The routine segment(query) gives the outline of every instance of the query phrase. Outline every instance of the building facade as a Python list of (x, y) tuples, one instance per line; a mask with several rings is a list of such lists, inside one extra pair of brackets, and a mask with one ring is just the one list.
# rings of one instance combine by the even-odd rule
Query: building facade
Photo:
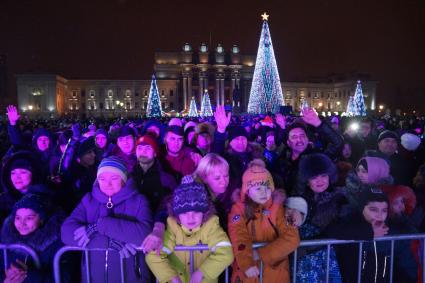
[[(240, 54), (239, 46), (233, 45), (227, 53), (220, 43), (211, 52), (206, 44), (201, 44), (195, 53), (191, 44), (185, 43), (180, 52), (155, 52), (154, 67), (163, 111), (172, 115), (187, 112), (192, 98), (194, 97), (199, 110), (203, 93), (208, 90), (213, 107), (219, 104), (224, 104), (227, 109), (231, 109), (235, 112), (245, 112), (247, 107), (255, 62), (255, 56)], [(151, 80), (100, 80), (68, 79), (54, 74), (23, 74), (17, 76), (18, 105), (20, 109), (30, 115), (53, 115), (57, 116), (68, 115), (77, 115), (89, 117), (102, 117), (133, 116), (144, 115), (147, 107)], [(349, 96), (354, 94), (357, 78), (338, 80), (329, 79), (313, 82), (282, 82), (285, 106), (289, 106), (298, 111), (304, 100), (319, 111), (342, 112), (346, 110)], [(368, 110), (375, 110), (376, 82), (363, 79), (362, 85)]]

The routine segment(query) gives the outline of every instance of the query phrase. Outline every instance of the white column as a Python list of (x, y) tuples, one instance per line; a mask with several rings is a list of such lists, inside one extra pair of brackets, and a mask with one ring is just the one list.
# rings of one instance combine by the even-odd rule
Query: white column
[(232, 78), (231, 81), (231, 88), (230, 97), (231, 103), (233, 107), (235, 106), (234, 103), (233, 98), (233, 94), (235, 87), (235, 78)]
[(188, 88), (187, 99), (185, 109), (189, 109), (189, 103), (191, 99), (192, 95), (192, 80), (191, 73), (188, 78)]
[(220, 79), (216, 78), (215, 92), (216, 98), (216, 106), (220, 105), (220, 95), (219, 80)]
[(187, 77), (183, 77), (183, 110), (186, 110), (187, 104), (187, 79), (188, 81)]
[(224, 106), (225, 102), (224, 87), (224, 79), (220, 79), (220, 86), (221, 96), (221, 100)]

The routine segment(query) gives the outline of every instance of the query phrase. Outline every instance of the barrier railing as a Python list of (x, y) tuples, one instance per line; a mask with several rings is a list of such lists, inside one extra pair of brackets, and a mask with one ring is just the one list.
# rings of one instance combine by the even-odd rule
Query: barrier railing
[(29, 255), (32, 259), (35, 266), (35, 267), (39, 269), (41, 267), (39, 258), (36, 252), (31, 248), (25, 245), (19, 244), (9, 244), (11, 245), (0, 244), (0, 248), (3, 252), (4, 270), (8, 270), (7, 269), (9, 265), (8, 258), (8, 251), (11, 250), (18, 250), (22, 251)]
[[(344, 240), (320, 239), (322, 240), (311, 240), (301, 241), (300, 246), (293, 253), (292, 278), (292, 282), (297, 283), (296, 279), (298, 255), (298, 249), (303, 247), (326, 246), (326, 283), (329, 283), (329, 271), (331, 246), (350, 244), (359, 244), (357, 282), (361, 283), (361, 275), (363, 244), (366, 241)], [(378, 242), (385, 241), (391, 241), (390, 272), (390, 283), (393, 282), (394, 253), (394, 244), (396, 241), (409, 240), (422, 240), (421, 252), (422, 256), (422, 278), (425, 278), (425, 267), (424, 263), (425, 259), (425, 234), (413, 234), (407, 235), (387, 236), (375, 239), (373, 240)], [(60, 259), (63, 254), (70, 251), (80, 251), (84, 253), (86, 267), (85, 271), (88, 283), (90, 283), (90, 277), (89, 254), (90, 251), (106, 251), (106, 249), (95, 248), (91, 249), (85, 249), (78, 247), (65, 246), (58, 251), (55, 255), (54, 262), (54, 277), (56, 283), (60, 283)], [(194, 262), (194, 252), (209, 250), (208, 245), (198, 245), (194, 246), (175, 246), (175, 251), (188, 251), (190, 256), (190, 270), (192, 274), (195, 271)], [(121, 282), (125, 283), (124, 259), (122, 257), (120, 261), (121, 278)], [(260, 262), (260, 274), (259, 276), (260, 282), (263, 282), (263, 262)], [(225, 274), (225, 283), (229, 282), (229, 271), (226, 267)], [(254, 250), (263, 246), (267, 243), (257, 243), (253, 245)]]

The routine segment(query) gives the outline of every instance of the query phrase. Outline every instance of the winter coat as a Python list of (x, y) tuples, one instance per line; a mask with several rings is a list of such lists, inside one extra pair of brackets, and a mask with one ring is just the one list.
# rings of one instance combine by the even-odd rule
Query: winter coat
[(338, 157), (343, 146), (343, 139), (341, 135), (334, 130), (326, 122), (322, 122), (320, 126), (314, 129), (318, 132), (321, 139), (327, 142), (327, 147), (323, 150), (318, 149), (314, 148), (309, 144), (307, 148), (296, 160), (292, 160), (290, 147), (288, 148), (281, 153), (276, 162), (277, 166), (276, 165), (272, 172), (273, 176), (280, 176), (283, 180), (288, 195), (292, 195), (294, 192), (294, 188), (296, 183), (298, 172), (298, 166), (300, 158), (304, 155), (314, 153), (321, 152), (329, 156), (333, 160)]
[(166, 202), (167, 197), (171, 195), (175, 187), (177, 187), (177, 183), (174, 177), (163, 170), (159, 161), (155, 160), (151, 167), (150, 167), (145, 174), (139, 164), (134, 167), (133, 178), (136, 184), (138, 191), (146, 197), (149, 202), (150, 208), (154, 215), (154, 222), (161, 222), (165, 224), (168, 216)]
[[(27, 264), (28, 268), (28, 275), (24, 282), (54, 282), (53, 275), (53, 261), (55, 254), (63, 245), (60, 236), (60, 227), (66, 216), (62, 213), (56, 213), (47, 219), (45, 223), (34, 232), (25, 236), (21, 236), (14, 226), (14, 219), (12, 215), (7, 218), (3, 225), (1, 233), (1, 244), (23, 244), (33, 249), (38, 255), (40, 260), (41, 268), (38, 269), (34, 266), (30, 256), (21, 251), (8, 251), (8, 257), (9, 267), (13, 262), (17, 267), (16, 261), (19, 260)], [(67, 266), (62, 264), (61, 268), (62, 274), (62, 278), (65, 279), (70, 277), (69, 270), (67, 270)], [(4, 275), (2, 272), (2, 280)]]
[(128, 155), (121, 151), (121, 150), (118, 145), (116, 145), (111, 152), (110, 156), (116, 156), (120, 158), (124, 163), (126, 166), (129, 173), (133, 172), (134, 168), (137, 164), (137, 159), (134, 149), (132, 153)]
[(214, 135), (214, 139), (211, 152), (216, 153), (222, 156), (227, 160), (229, 164), (230, 176), (230, 188), (240, 188), (242, 184), (242, 180), (241, 177), (247, 168), (249, 162), (256, 158), (263, 159), (263, 149), (260, 144), (249, 142), (246, 149), (244, 153), (235, 152), (229, 147), (226, 151), (225, 145), (227, 134), (216, 131)]
[(194, 162), (191, 157), (190, 153), (194, 151), (191, 148), (187, 147), (183, 147), (177, 156), (172, 156), (168, 154), (165, 155), (165, 161), (168, 163), (170, 172), (173, 176), (175, 176), (178, 181), (180, 181), (183, 176), (192, 174), (195, 170), (196, 166)]
[[(109, 209), (106, 205), (108, 201), (108, 197), (100, 191), (99, 185), (97, 181), (94, 183), (92, 192), (86, 194), (80, 203), (72, 213), (66, 220), (62, 226), (61, 232), (62, 240), (67, 245), (78, 246), (73, 236), (75, 230), (80, 227), (96, 223), (97, 228), (86, 248), (101, 248), (106, 249), (110, 248), (110, 241), (113, 240), (123, 243), (130, 243), (140, 246), (144, 239), (152, 230), (152, 218), (148, 203), (145, 197), (138, 193), (133, 180), (129, 179), (121, 190), (110, 198), (113, 207)], [(93, 252), (90, 253), (91, 278), (92, 282), (120, 282), (120, 265), (119, 256), (116, 251), (110, 250), (109, 251)], [(128, 282), (147, 282), (149, 277), (145, 263), (143, 253), (136, 253), (138, 254), (124, 260), (125, 268), (124, 272)], [(85, 270), (81, 272), (85, 276)], [(83, 278), (85, 282), (87, 278)]]
[[(356, 209), (359, 208), (359, 197), (362, 191), (370, 185), (366, 185), (362, 183), (358, 176), (356, 175), (355, 171), (351, 171), (348, 175), (346, 181), (346, 186), (342, 189), (346, 192), (346, 197), (352, 209)], [(393, 179), (390, 175), (388, 178), (385, 178), (380, 180), (374, 184), (373, 185), (380, 187), (380, 188), (385, 185), (389, 185), (393, 183)]]
[(267, 243), (264, 247), (258, 248), (257, 251), (261, 261), (263, 261), (263, 282), (290, 282), (289, 265), (288, 255), (294, 251), (298, 246), (300, 241), (297, 229), (287, 224), (284, 217), (284, 208), (279, 205), (276, 219), (274, 224), (270, 218), (271, 212), (273, 204), (271, 198), (266, 204), (259, 206), (255, 213), (255, 218), (248, 221), (245, 214), (245, 204), (239, 201), (233, 205), (229, 218), (228, 226), (230, 238), (232, 242), (233, 251), (236, 259), (233, 266), (232, 282), (259, 282), (259, 278), (247, 278), (244, 271), (253, 266), (260, 268), (260, 264), (253, 259), (253, 244), (261, 242)]
[(188, 246), (192, 246), (200, 244), (208, 245), (209, 251), (194, 252), (194, 271), (198, 270), (202, 271), (204, 277), (202, 282), (217, 282), (218, 277), (225, 269), (229, 265), (233, 262), (233, 254), (230, 242), (227, 235), (219, 225), (219, 221), (217, 216), (212, 216), (203, 224), (198, 228), (190, 231), (181, 225), (172, 217), (168, 217), (167, 222), (167, 229), (164, 236), (164, 244), (160, 257), (154, 251), (147, 255), (146, 259), (147, 263), (159, 282), (168, 282), (174, 277), (178, 275), (183, 282), (188, 283), (190, 279), (190, 263), (189, 252), (179, 251), (174, 251), (174, 247), (178, 245)]

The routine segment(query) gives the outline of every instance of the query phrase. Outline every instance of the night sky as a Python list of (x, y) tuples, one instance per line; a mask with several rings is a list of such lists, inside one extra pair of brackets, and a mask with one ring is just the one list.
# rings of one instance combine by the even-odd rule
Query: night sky
[(9, 79), (9, 92), (13, 97), (16, 92), (14, 74), (26, 72), (53, 72), (69, 78), (98, 79), (148, 79), (153, 71), (154, 51), (179, 51), (184, 42), (190, 42), (196, 49), (201, 42), (209, 43), (211, 33), (212, 44), (222, 43), (227, 50), (234, 44), (238, 44), (243, 54), (256, 54), (261, 28), (261, 14), (265, 11), (270, 14), (269, 23), (281, 79), (285, 81), (301, 81), (313, 77), (320, 77), (335, 73), (348, 73), (357, 72), (370, 74), (371, 79), (378, 81), (378, 103), (412, 109), (418, 105), (418, 100), (425, 103), (425, 0), (393, 0), (381, 1), (359, 0), (321, 0), (261, 1), (257, 0), (229, 1), (156, 0), (152, 1), (133, 0), (69, 1), (0, 0), (0, 54), (7, 54)]

